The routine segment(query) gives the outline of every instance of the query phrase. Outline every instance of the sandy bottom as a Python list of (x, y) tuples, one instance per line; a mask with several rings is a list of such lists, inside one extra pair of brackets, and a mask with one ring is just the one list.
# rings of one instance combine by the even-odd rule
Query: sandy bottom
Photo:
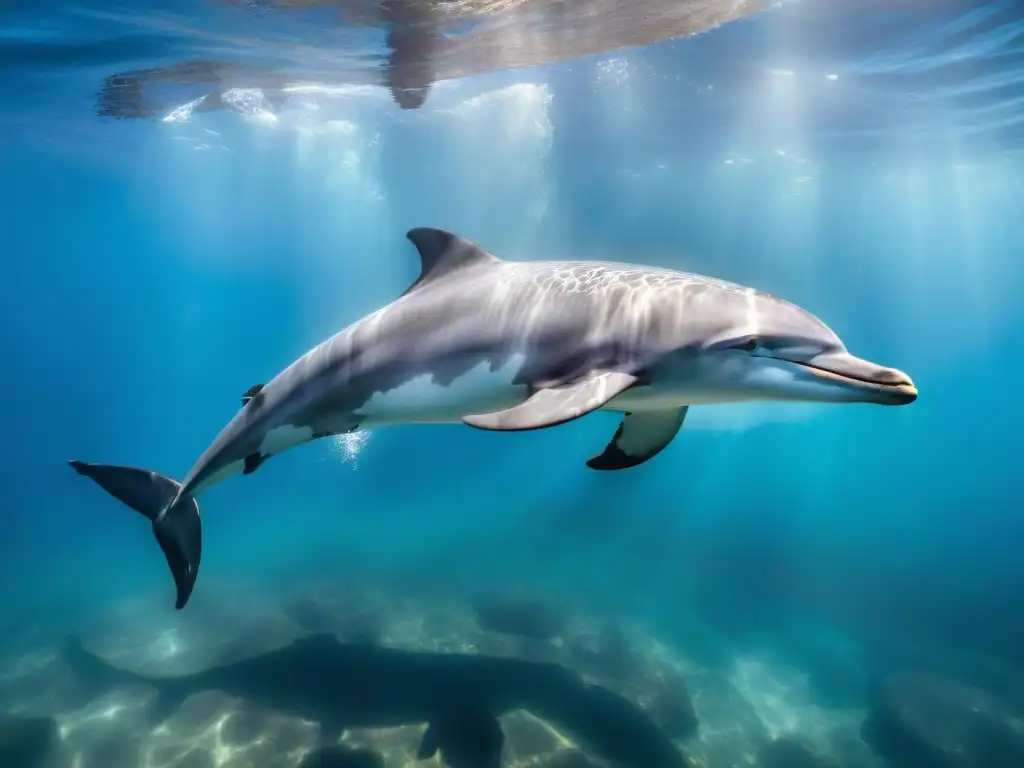
[[(623, 696), (660, 724), (671, 724), (690, 706), (700, 723), (695, 732), (665, 729), (693, 765), (708, 768), (758, 768), (761, 748), (773, 739), (795, 737), (820, 759), (815, 765), (843, 768), (880, 768), (880, 764), (858, 734), (864, 711), (827, 709), (815, 703), (804, 673), (766, 655), (747, 653), (714, 668), (700, 665), (641, 629), (568, 613), (556, 636), (540, 640), (483, 628), (472, 605), (463, 600), (412, 598), (365, 586), (308, 585), (272, 600), (249, 587), (205, 584), (186, 612), (169, 610), (163, 595), (145, 595), (115, 606), (78, 631), (84, 647), (114, 667), (151, 676), (179, 676), (273, 651), (311, 633), (331, 632), (343, 642), (368, 640), (388, 648), (510, 657), (558, 663)], [(326, 759), (314, 751), (325, 746), (318, 723), (291, 716), (215, 689), (190, 695), (155, 728), (151, 712), (158, 693), (153, 686), (126, 680), (99, 690), (82, 678), (65, 657), (66, 634), (29, 628), (0, 658), (0, 711), (8, 716), (52, 718), (56, 725), (54, 743), (31, 764), (9, 765), (1, 759), (4, 768), (321, 768), (407, 768), (443, 765), (439, 756), (420, 762), (415, 756), (427, 726), (423, 722), (396, 727), (346, 730), (337, 743), (352, 750)], [(505, 734), (501, 765), (511, 768), (581, 768), (613, 765), (575, 742), (568, 733), (526, 711), (512, 711), (499, 718)], [(0, 757), (7, 741), (0, 730)]]

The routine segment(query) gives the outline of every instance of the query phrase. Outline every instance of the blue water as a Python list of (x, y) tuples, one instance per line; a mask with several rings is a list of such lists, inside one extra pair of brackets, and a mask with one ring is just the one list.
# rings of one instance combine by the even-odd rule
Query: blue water
[[(277, 113), (215, 111), (173, 120), (100, 120), (94, 113), (96, 91), (108, 74), (195, 58), (218, 44), (150, 22), (170, 17), (241, 39), (259, 34), (258, 21), (225, 7), (145, 10), (102, 5), (10, 4), (0, 11), (4, 103), (0, 119), (0, 325), (2, 436), (0, 447), (0, 628), (15, 646), (41, 625), (50, 636), (77, 629), (129, 598), (168, 608), (173, 587), (146, 523), (68, 469), (66, 459), (129, 464), (180, 478), (239, 405), (239, 397), (326, 337), (398, 296), (420, 272), (405, 230), (423, 225), (451, 228), (507, 259), (604, 258), (701, 272), (770, 291), (811, 310), (834, 328), (854, 354), (910, 372), (922, 395), (908, 408), (763, 404), (694, 408), (683, 431), (661, 456), (631, 471), (595, 474), (583, 462), (609, 440), (619, 417), (601, 413), (550, 430), (502, 435), (455, 426), (391, 426), (351, 443), (324, 440), (277, 457), (253, 476), (229, 480), (203, 497), (204, 560), (195, 595), (223, 584), (256, 584), (269, 601), (285, 585), (358, 578), (406, 594), (436, 593), (463, 598), (515, 588), (628, 624), (673, 651), (716, 665), (768, 647), (800, 671), (839, 654), (834, 634), (890, 668), (908, 666), (951, 677), (983, 658), (1005, 689), (1024, 690), (1024, 482), (1019, 349), (1024, 342), (1024, 7), (1018, 2), (870, 2), (802, 0), (682, 40), (435, 84), (423, 109), (401, 112), (382, 87), (362, 86)], [(982, 757), (956, 768), (1004, 765)], [(843, 768), (868, 765), (834, 753)], [(46, 715), (74, 708), (55, 700)], [(5, 693), (3, 711), (20, 710)]]

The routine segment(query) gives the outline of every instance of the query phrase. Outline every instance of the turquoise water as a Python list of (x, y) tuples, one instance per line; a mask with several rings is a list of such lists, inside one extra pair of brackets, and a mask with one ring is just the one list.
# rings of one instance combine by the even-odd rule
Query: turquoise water
[[(851, 3), (802, 0), (686, 38), (433, 84), (421, 109), (400, 110), (360, 63), (381, 44), (369, 29), (352, 27), (341, 84), (315, 94), (189, 112), (203, 84), (164, 89), (154, 118), (98, 117), (97, 97), (110, 75), (217, 55), (229, 61), (268, 29), (325, 56), (311, 25), (250, 15), (242, 7), (148, 8), (12, 4), (1, 11), (0, 66), (8, 90), (0, 120), (3, 400), (0, 567), (5, 657), (0, 710), (57, 718), (68, 754), (95, 766), (184, 765), (187, 741), (197, 765), (297, 765), (314, 745), (306, 729), (286, 744), (280, 701), (260, 699), (262, 723), (233, 742), (283, 744), (267, 754), (212, 747), (195, 719), (159, 732), (117, 685), (72, 686), (58, 650), (70, 632), (115, 667), (160, 674), (210, 666), (223, 646), (249, 656), (351, 619), (348, 595), (374, 617), (384, 647), (544, 659), (570, 667), (643, 708), (668, 667), (686, 683), (702, 728), (674, 745), (706, 768), (770, 763), (762, 744), (791, 735), (842, 767), (1019, 766), (1016, 721), (1024, 687), (1024, 579), (1018, 347), (1024, 340), (1018, 292), (1024, 284), (1024, 16), (1018, 2)], [(239, 396), (339, 329), (398, 297), (420, 272), (406, 229), (427, 225), (453, 229), (505, 259), (611, 259), (705, 273), (775, 293), (819, 315), (857, 355), (909, 372), (921, 394), (911, 406), (760, 404), (694, 407), (676, 441), (649, 463), (621, 473), (593, 473), (583, 463), (609, 440), (619, 416), (601, 412), (549, 430), (501, 435), (455, 426), (400, 426), (319, 441), (276, 458), (251, 477), (232, 478), (202, 498), (205, 552), (193, 604), (175, 615), (172, 583), (146, 523), (68, 469), (69, 458), (146, 467), (180, 479), (238, 406)], [(930, 747), (982, 695), (993, 750), (885, 752), (860, 726), (898, 686), (902, 669), (943, 683), (905, 683), (932, 711), (913, 733)], [(539, 765), (575, 744), (597, 763), (670, 768), (638, 747), (635, 756), (587, 745), (568, 716), (550, 717), (532, 713), (562, 738), (529, 755), (521, 712), (503, 716), (507, 765)], [(557, 605), (570, 623), (523, 647), (479, 618), (479, 601), (511, 592)], [(593, 671), (568, 649), (603, 632), (626, 632), (633, 672)], [(414, 736), (348, 729), (346, 738), (403, 767)], [(133, 717), (87, 718), (113, 700)], [(310, 599), (317, 619), (292, 625)]]

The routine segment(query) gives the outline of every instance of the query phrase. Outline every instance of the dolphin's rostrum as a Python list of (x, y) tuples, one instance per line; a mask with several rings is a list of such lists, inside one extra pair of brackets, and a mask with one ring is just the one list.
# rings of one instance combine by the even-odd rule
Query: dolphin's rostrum
[(242, 397), (243, 406), (196, 462), (181, 484), (153, 472), (127, 467), (70, 462), (76, 470), (149, 519), (176, 581), (178, 609), (186, 605), (201, 561), (201, 531), (197, 495), (229, 475), (253, 473), (272, 455), (317, 438), (385, 424), (459, 421), (480, 429), (505, 431), (550, 428), (601, 408), (625, 414), (605, 451), (586, 462), (594, 470), (620, 470), (642, 464), (663, 450), (680, 430), (690, 405), (761, 400), (784, 400), (902, 405), (915, 401), (918, 392), (906, 374), (850, 355), (837, 335), (811, 313), (773, 296), (727, 282), (671, 270), (602, 262), (512, 262), (502, 260), (457, 234), (434, 228), (414, 228), (406, 234), (421, 256), (421, 275), (403, 295), (312, 349), (264, 385), (253, 385)]

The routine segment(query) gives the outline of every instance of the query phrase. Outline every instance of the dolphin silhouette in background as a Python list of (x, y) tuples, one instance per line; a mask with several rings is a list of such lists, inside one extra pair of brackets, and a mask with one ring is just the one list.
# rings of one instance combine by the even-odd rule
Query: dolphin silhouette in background
[(387, 424), (459, 422), (484, 430), (513, 431), (550, 428), (603, 408), (625, 414), (606, 449), (586, 463), (595, 470), (622, 470), (646, 462), (664, 449), (681, 428), (690, 405), (771, 400), (906, 405), (919, 394), (907, 374), (851, 355), (836, 334), (811, 313), (774, 296), (719, 280), (670, 270), (603, 262), (505, 262), (455, 233), (433, 228), (415, 228), (406, 233), (421, 255), (421, 274), (402, 296), (308, 351), (267, 383), (251, 386), (242, 397), (242, 406), (180, 483), (145, 469), (71, 461), (71, 467), (150, 520), (176, 583), (178, 610), (186, 604), (195, 582), (201, 555), (201, 526), (196, 496), (228, 476), (253, 473), (272, 455), (319, 438)]
[(84, 648), (77, 637), (69, 638), (63, 654), (74, 672), (97, 685), (149, 684), (160, 692), (153, 715), (159, 720), (167, 719), (189, 695), (214, 689), (285, 714), (321, 723), (321, 741), (336, 740), (346, 728), (392, 727), (407, 724), (428, 723), (416, 756), (424, 760), (439, 752), (448, 768), (499, 768), (504, 736), (497, 716), (522, 708), (562, 728), (588, 748), (620, 768), (686, 768), (688, 762), (654, 721), (624, 698), (605, 688), (588, 684), (571, 670), (556, 664), (478, 655), (407, 651), (368, 645), (345, 645), (328, 633), (304, 637), (278, 650), (194, 674), (173, 678), (154, 678), (116, 669)]

